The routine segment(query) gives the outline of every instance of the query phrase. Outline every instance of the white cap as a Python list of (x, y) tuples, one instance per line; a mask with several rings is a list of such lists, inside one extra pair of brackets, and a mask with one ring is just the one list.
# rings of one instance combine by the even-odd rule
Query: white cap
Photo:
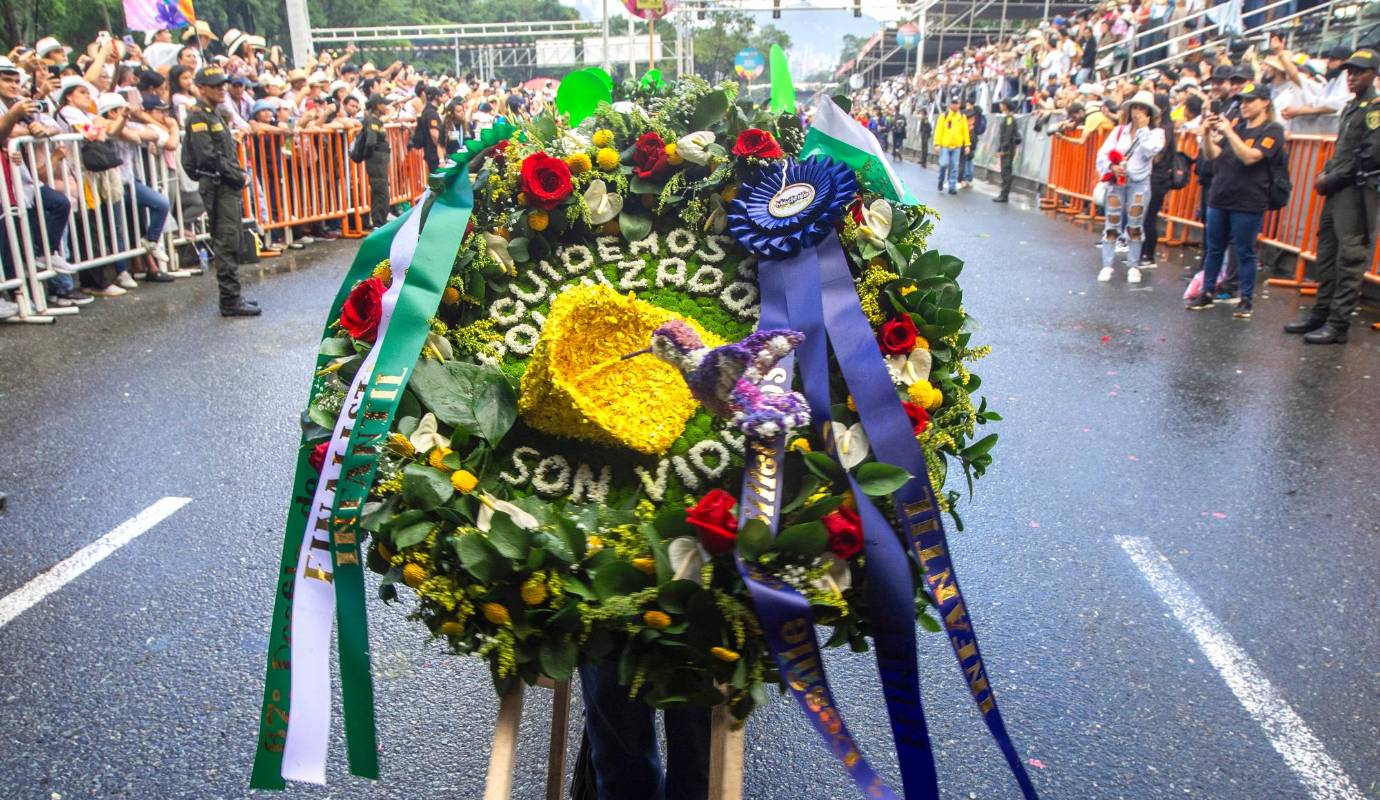
[(100, 94), (97, 100), (97, 110), (99, 114), (103, 115), (114, 109), (128, 107), (128, 103), (122, 95), (112, 92)]
[(266, 39), (259, 35), (251, 35), (246, 36), (245, 41), (254, 49), (267, 49)]
[(98, 93), (94, 86), (79, 76), (74, 75), (70, 75), (62, 78), (59, 85), (58, 98), (60, 102), (71, 89), (79, 87), (85, 88), (94, 99)]
[(35, 44), (35, 53), (40, 58), (44, 58), (55, 51), (61, 50), (65, 53), (70, 53), (70, 49), (64, 46), (54, 37), (49, 36), (41, 39)]
[(244, 40), (245, 34), (239, 30), (234, 28), (230, 28), (223, 33), (222, 38), (226, 53), (230, 55), (235, 55), (237, 50)]
[(328, 83), (329, 79), (325, 72), (321, 71), (314, 71), (309, 75), (308, 80), (309, 85)]
[(4, 56), (0, 56), (0, 73), (13, 73), (18, 74), (22, 72), (19, 69), (11, 60)]
[(349, 89), (350, 84), (342, 80), (336, 80), (331, 82), (328, 88), (328, 94), (334, 95), (339, 89)]

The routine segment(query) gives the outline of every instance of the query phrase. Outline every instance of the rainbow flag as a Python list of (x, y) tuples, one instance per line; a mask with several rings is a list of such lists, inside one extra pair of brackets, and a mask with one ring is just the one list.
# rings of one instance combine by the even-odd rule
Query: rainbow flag
[(136, 31), (150, 31), (183, 28), (193, 24), (196, 18), (193, 8), (192, 0), (123, 0), (127, 28)]

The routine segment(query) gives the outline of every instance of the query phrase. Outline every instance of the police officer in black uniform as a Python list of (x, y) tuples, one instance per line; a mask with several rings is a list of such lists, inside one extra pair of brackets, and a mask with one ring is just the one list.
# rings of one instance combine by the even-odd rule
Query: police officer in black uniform
[(1316, 191), (1325, 197), (1319, 225), (1316, 264), (1319, 284), (1315, 302), (1306, 318), (1284, 325), (1287, 333), (1302, 334), (1306, 344), (1345, 344), (1350, 318), (1357, 304), (1363, 274), (1375, 246), (1377, 198), (1380, 187), (1380, 100), (1374, 88), (1380, 57), (1375, 50), (1363, 49), (1355, 51), (1344, 65), (1354, 99), (1343, 109), (1335, 152), (1313, 184)]
[(1022, 143), (1016, 120), (1012, 112), (1013, 101), (1003, 98), (999, 103), (1001, 114), (999, 122), (997, 149), (1000, 165), (1000, 194), (992, 201), (1000, 203), (1007, 203), (1014, 180), (1014, 168), (1015, 150)]
[(235, 144), (225, 121), (216, 110), (225, 98), (226, 73), (220, 67), (210, 66), (199, 69), (194, 78), (201, 96), (186, 118), (183, 166), (189, 176), (199, 181), (199, 194), (208, 213), (212, 253), (219, 291), (220, 314), (228, 317), (257, 316), (262, 312), (257, 304), (242, 297), (235, 254), (242, 230), (242, 207), (241, 192), (246, 184), (246, 177), (239, 163)]
[(367, 102), (363, 129), (366, 171), (369, 183), (371, 200), (370, 227), (379, 227), (387, 222), (390, 195), (389, 180), (390, 146), (382, 118), (382, 109), (386, 107), (387, 101), (383, 95), (372, 95)]

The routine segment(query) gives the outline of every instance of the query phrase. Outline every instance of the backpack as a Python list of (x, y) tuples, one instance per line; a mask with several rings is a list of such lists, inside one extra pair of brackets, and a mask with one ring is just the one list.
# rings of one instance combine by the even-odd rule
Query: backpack
[(347, 154), (351, 161), (358, 163), (363, 163), (368, 159), (369, 155), (367, 143), (368, 137), (368, 125), (366, 124), (357, 134), (353, 141)]
[(1270, 161), (1268, 165), (1269, 180), (1267, 194), (1268, 210), (1279, 210), (1287, 205), (1291, 196), (1293, 189), (1292, 181), (1288, 171), (1288, 156), (1285, 147), (1281, 147)]
[(1170, 155), (1171, 161), (1169, 169), (1169, 186), (1171, 190), (1183, 189), (1189, 184), (1194, 167), (1193, 161), (1182, 151), (1176, 151)]
[(120, 167), (123, 162), (118, 149), (113, 142), (100, 140), (83, 141), (80, 151), (82, 166), (85, 171), (91, 173), (103, 172)]

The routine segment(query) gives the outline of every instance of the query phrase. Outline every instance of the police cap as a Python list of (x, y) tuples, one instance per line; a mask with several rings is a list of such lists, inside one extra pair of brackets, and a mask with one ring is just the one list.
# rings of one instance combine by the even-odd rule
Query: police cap
[(228, 80), (228, 76), (222, 68), (215, 66), (207, 66), (197, 71), (195, 75), (194, 82), (199, 85), (210, 86), (220, 86), (225, 84)]
[(1362, 49), (1354, 51), (1343, 65), (1346, 69), (1369, 70), (1375, 70), (1380, 67), (1380, 55), (1377, 55), (1376, 51), (1369, 49)]

